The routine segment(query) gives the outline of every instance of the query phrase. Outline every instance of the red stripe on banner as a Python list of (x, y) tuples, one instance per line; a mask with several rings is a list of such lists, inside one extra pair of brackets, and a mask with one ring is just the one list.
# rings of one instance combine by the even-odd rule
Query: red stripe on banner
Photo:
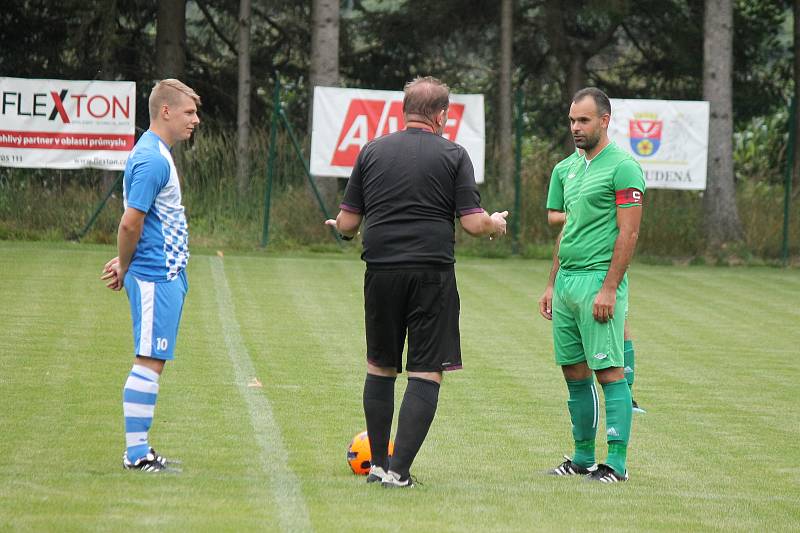
[(134, 145), (134, 135), (114, 134), (74, 133), (37, 132), (0, 130), (0, 147), (7, 148), (36, 149), (79, 150), (93, 150), (130, 151)]
[(642, 199), (643, 195), (638, 189), (632, 188), (621, 190), (616, 190), (616, 205), (634, 204), (638, 205), (642, 205)]

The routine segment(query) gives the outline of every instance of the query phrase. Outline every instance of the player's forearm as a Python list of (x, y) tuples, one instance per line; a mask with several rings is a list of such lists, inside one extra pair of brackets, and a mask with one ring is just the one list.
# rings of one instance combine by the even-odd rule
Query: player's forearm
[(122, 221), (119, 226), (117, 240), (118, 253), (120, 270), (127, 271), (137, 246), (141, 233), (142, 228), (129, 225)]
[(479, 236), (494, 235), (498, 230), (496, 223), (485, 210), (482, 214), (481, 223), (481, 227), (480, 232), (476, 235)]
[(466, 215), (462, 215), (459, 220), (460, 223), (465, 232), (471, 236), (476, 237), (482, 236), (488, 233), (488, 228), (491, 227), (491, 221), (487, 211), (481, 211), (483, 212)]
[(550, 209), (548, 212), (548, 225), (555, 228), (561, 228), (565, 224), (566, 218), (566, 214), (562, 211), (558, 211)]
[(550, 272), (548, 282), (548, 286), (553, 287), (557, 273), (560, 267), (560, 262), (558, 257), (560, 245), (561, 233), (559, 233), (555, 243), (553, 255), (553, 261)]
[(336, 222), (336, 229), (341, 234), (348, 237), (355, 237), (362, 220), (362, 215), (343, 210), (337, 215)]
[(470, 236), (477, 237), (495, 234), (499, 232), (498, 223), (485, 211), (460, 216), (460, 222), (463, 228)]
[(621, 230), (616, 239), (611, 262), (605, 279), (603, 284), (603, 288), (615, 291), (621, 282), (628, 268), (633, 256), (636, 244), (638, 240), (638, 230), (628, 229)]

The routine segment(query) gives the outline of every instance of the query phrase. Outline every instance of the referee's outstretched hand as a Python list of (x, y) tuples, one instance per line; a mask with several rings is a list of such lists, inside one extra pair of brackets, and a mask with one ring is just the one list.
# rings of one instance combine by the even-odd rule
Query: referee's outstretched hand
[(495, 212), (491, 215), (491, 219), (494, 224), (495, 229), (492, 235), (492, 237), (506, 234), (507, 230), (507, 223), (506, 218), (509, 214), (508, 210), (501, 212)]

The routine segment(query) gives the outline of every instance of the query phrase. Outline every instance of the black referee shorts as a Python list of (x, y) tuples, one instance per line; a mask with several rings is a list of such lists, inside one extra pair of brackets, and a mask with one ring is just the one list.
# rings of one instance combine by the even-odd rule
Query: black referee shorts
[(368, 266), (366, 271), (364, 286), (367, 358), (370, 363), (379, 367), (394, 367), (402, 373), (402, 356), (407, 332), (408, 336), (407, 372), (436, 372), (459, 369), (462, 365), (461, 358), (459, 324), (460, 302), (453, 265), (395, 266)]

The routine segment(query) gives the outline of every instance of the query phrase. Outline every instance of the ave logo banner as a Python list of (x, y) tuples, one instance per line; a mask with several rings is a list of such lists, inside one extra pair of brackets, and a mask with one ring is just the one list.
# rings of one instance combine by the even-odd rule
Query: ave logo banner
[(641, 164), (648, 189), (657, 188), (691, 190), (705, 190), (706, 184), (709, 120), (709, 103), (704, 101), (682, 101), (623, 99), (611, 99), (612, 113), (608, 133), (610, 138), (627, 151)]
[(123, 171), (129, 152), (134, 147), (135, 118), (135, 82), (95, 81), (78, 81), (0, 77), (0, 166), (71, 169), (88, 167)]
[[(404, 129), (402, 106), (404, 93), (399, 91), (386, 91), (316, 87), (314, 93), (313, 122), (310, 173), (320, 176), (349, 177), (359, 152), (366, 143), (378, 137)], [(485, 133), (484, 100), (482, 95), (451, 95), (448, 119), (442, 136), (466, 148), (474, 167), (476, 182), (482, 183), (484, 179)]]

